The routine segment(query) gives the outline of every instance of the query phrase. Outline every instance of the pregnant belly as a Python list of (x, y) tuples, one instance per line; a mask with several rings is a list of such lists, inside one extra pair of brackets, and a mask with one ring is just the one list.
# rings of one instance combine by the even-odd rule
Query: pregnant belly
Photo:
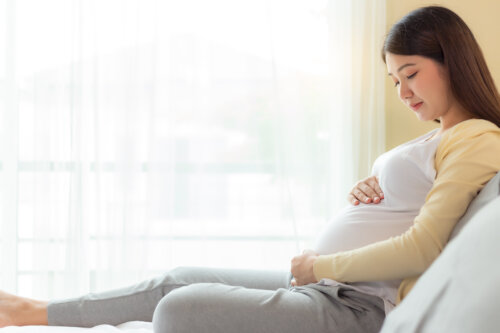
[(369, 244), (388, 239), (392, 237), (401, 235), (409, 229), (418, 213), (418, 211), (395, 211), (390, 209), (382, 203), (377, 205), (373, 205), (349, 206), (340, 211), (327, 225), (318, 236), (315, 246), (315, 251), (320, 254), (328, 254), (355, 249)]

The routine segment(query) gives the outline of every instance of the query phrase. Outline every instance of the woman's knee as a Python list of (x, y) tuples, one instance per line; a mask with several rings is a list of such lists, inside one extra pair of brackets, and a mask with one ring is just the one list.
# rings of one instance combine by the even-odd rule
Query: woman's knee
[(179, 286), (186, 285), (199, 282), (205, 282), (203, 281), (197, 281), (202, 279), (202, 276), (200, 279), (200, 269), (196, 267), (181, 266), (173, 269), (164, 274), (161, 278), (164, 285), (175, 285)]
[(167, 293), (174, 289), (190, 284), (189, 277), (190, 271), (190, 267), (177, 267), (159, 276), (154, 279), (154, 284), (159, 285), (163, 287), (166, 293)]
[(153, 315), (153, 322), (154, 332), (163, 333), (174, 332), (178, 333), (185, 332), (192, 332), (190, 325), (189, 325), (193, 318), (192, 307), (194, 299), (193, 293), (191, 292), (192, 286), (185, 286), (172, 291), (161, 299), (156, 308)]
[(188, 276), (190, 268), (181, 266), (170, 270), (163, 275), (164, 280), (165, 279), (174, 280), (184, 280), (184, 277)]

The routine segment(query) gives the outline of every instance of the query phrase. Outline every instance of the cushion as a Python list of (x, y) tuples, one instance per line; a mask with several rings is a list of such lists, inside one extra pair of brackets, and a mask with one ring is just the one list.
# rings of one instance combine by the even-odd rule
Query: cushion
[(489, 202), (495, 198), (500, 195), (500, 171), (496, 176), (491, 179), (481, 191), (478, 195), (469, 205), (466, 212), (456, 225), (450, 236), (450, 240), (454, 239), (461, 230), (478, 211)]
[(497, 311), (500, 307), (500, 266), (497, 261), (500, 254), (500, 231), (500, 174), (497, 174), (473, 201), (453, 232), (452, 238), (442, 253), (421, 277), (407, 297), (386, 317), (381, 333), (398, 332), (497, 332), (500, 327), (500, 316)]

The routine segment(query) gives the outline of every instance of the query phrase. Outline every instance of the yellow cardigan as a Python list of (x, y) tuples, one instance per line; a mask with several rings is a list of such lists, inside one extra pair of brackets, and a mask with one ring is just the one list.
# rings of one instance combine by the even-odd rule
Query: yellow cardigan
[(444, 132), (436, 152), (435, 160), (436, 178), (423, 206), (415, 219), (412, 227), (402, 235), (368, 245), (354, 250), (319, 256), (313, 266), (314, 274), (317, 280), (327, 278), (342, 282), (377, 281), (396, 279), (404, 279), (398, 289), (397, 304), (407, 295), (419, 277), (431, 264), (444, 248), (454, 227), (473, 199), (489, 180), (500, 170), (500, 129), (493, 123), (480, 119), (471, 119), (462, 122)]

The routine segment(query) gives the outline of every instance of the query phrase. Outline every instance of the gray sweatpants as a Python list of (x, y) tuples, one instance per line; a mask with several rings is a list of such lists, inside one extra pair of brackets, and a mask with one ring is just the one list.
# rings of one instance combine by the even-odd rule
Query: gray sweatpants
[(108, 292), (87, 295), (79, 298), (49, 302), (48, 308), (48, 325), (90, 327), (101, 324), (115, 325), (129, 321), (153, 321), (155, 333), (166, 332), (206, 333), (247, 332), (271, 332), (275, 333), (316, 332), (379, 332), (385, 317), (383, 301), (377, 297), (364, 294), (342, 286), (324, 286), (315, 284), (299, 287), (289, 287), (290, 273), (281, 272), (196, 268), (176, 268), (160, 277), (146, 281), (130, 287)]

